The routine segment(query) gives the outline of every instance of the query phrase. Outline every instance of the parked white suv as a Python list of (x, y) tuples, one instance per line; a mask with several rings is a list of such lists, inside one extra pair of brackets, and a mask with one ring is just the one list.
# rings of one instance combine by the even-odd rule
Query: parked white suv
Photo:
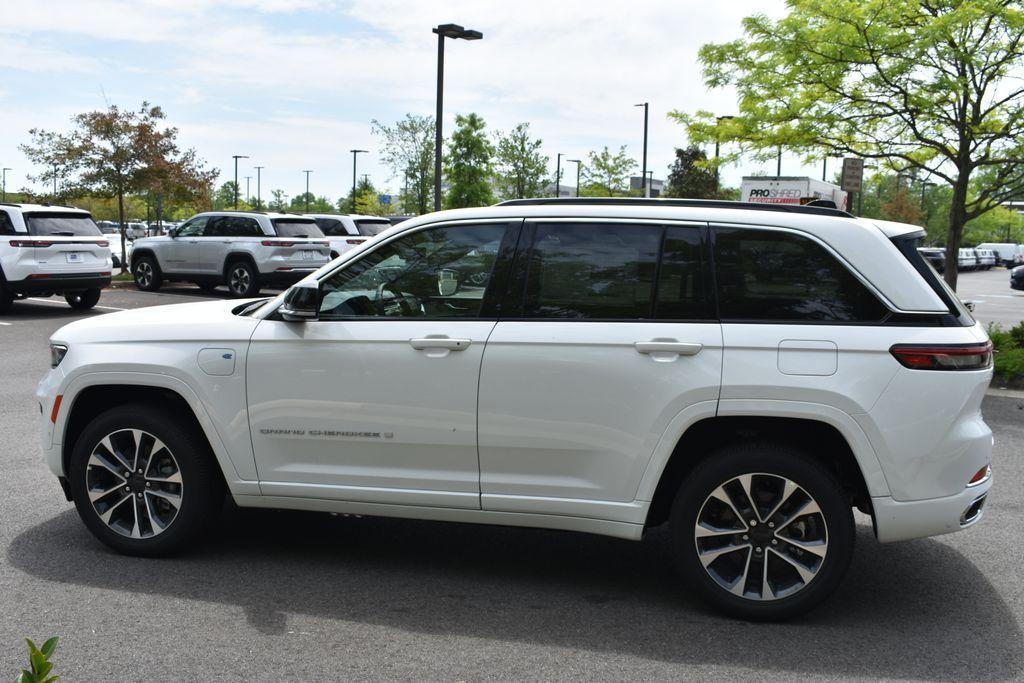
[(825, 209), (691, 200), (520, 200), (495, 207), (440, 212), (405, 221), (270, 300), (200, 303), (139, 309), (71, 323), (51, 337), (52, 369), (38, 386), (45, 457), (90, 531), (120, 552), (147, 556), (173, 552), (210, 527), (227, 490), (238, 505), (565, 529), (639, 540), (648, 528), (668, 522), (672, 548), (687, 583), (723, 610), (750, 619), (779, 619), (809, 609), (834, 590), (849, 565), (855, 538), (853, 507), (873, 517), (876, 537), (883, 543), (957, 531), (979, 521), (991, 484), (992, 435), (979, 410), (992, 374), (989, 338), (915, 249), (925, 231), (915, 226), (857, 218)]
[(313, 219), (293, 214), (221, 211), (198, 214), (165, 236), (135, 239), (131, 256), (131, 268), (137, 287), (147, 291), (156, 291), (165, 280), (192, 281), (207, 290), (225, 283), (233, 296), (254, 297), (262, 286), (287, 286), (303, 278), (330, 260), (328, 243)]
[(83, 310), (91, 308), (99, 301), (102, 289), (110, 284), (112, 265), (109, 243), (87, 211), (66, 207), (30, 204), (2, 203), (0, 207), (0, 313), (7, 312), (13, 301), (31, 296), (48, 297), (59, 293), (74, 308)]
[(304, 214), (315, 220), (318, 226), (330, 242), (332, 259), (354, 248), (391, 227), (391, 223), (387, 218), (381, 217), (352, 214)]

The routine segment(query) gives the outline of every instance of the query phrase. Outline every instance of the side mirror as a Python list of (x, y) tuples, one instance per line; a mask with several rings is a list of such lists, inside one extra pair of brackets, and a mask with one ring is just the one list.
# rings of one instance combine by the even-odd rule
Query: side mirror
[(438, 277), (437, 281), (438, 287), (438, 292), (440, 296), (445, 297), (453, 296), (458, 291), (460, 283), (458, 277), (458, 273), (450, 269), (443, 269), (438, 272)]
[(282, 319), (287, 322), (301, 322), (314, 321), (319, 318), (320, 292), (317, 282), (311, 282), (307, 283), (301, 282), (291, 288), (286, 295), (283, 303), (279, 309)]

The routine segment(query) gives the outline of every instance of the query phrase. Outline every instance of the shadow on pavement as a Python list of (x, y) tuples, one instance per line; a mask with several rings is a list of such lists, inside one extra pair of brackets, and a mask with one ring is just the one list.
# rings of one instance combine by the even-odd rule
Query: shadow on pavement
[(227, 510), (209, 540), (187, 555), (157, 561), (131, 558), (110, 553), (90, 536), (71, 510), (20, 534), (7, 551), (9, 563), (33, 576), (60, 583), (241, 606), (251, 627), (269, 635), (285, 632), (289, 613), (392, 627), (420, 633), (467, 636), (622, 654), (669, 662), (726, 665), (787, 674), (864, 676), (874, 678), (973, 679), (983, 670), (987, 679), (1012, 679), (1022, 671), (1022, 633), (1012, 613), (978, 569), (951, 547), (931, 539), (883, 547), (861, 526), (853, 565), (840, 591), (810, 616), (783, 624), (751, 624), (719, 617), (690, 596), (671, 571), (664, 542), (667, 531), (656, 530), (642, 543), (572, 533), (387, 519), (333, 517), (307, 513), (231, 509)]

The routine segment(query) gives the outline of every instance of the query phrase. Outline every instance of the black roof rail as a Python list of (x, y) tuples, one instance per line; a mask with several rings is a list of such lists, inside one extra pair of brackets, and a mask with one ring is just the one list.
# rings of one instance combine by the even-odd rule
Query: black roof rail
[(234, 213), (241, 214), (256, 214), (265, 215), (268, 213), (264, 211), (247, 210), (225, 209), (218, 210), (214, 209), (204, 213), (223, 213), (230, 214)]
[(555, 198), (514, 199), (501, 202), (496, 206), (593, 205), (618, 206), (649, 206), (737, 209), (760, 211), (769, 211), (853, 218), (852, 214), (834, 207), (834, 202), (831, 207), (825, 206), (825, 201), (803, 205), (769, 204), (723, 200), (693, 199), (673, 199), (626, 197), (605, 197)]

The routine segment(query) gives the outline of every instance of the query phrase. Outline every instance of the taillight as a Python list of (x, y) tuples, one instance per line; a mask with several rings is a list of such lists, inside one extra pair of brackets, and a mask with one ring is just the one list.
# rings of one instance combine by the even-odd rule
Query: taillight
[(109, 242), (105, 240), (101, 240), (95, 243), (98, 244), (96, 245), (103, 247), (107, 247), (109, 246)]
[(55, 242), (43, 240), (10, 240), (10, 246), (15, 247), (27, 248), (32, 247), (47, 247), (52, 246)]
[(260, 243), (264, 246), (285, 247), (290, 247), (294, 246), (299, 243), (292, 241), (284, 241), (264, 240)]
[(353, 245), (357, 245), (363, 243), (364, 239), (346, 239), (346, 243)]
[(993, 345), (989, 342), (978, 344), (948, 345), (920, 345), (904, 344), (891, 347), (890, 352), (901, 364), (908, 368), (922, 370), (976, 370), (985, 369), (991, 366)]

